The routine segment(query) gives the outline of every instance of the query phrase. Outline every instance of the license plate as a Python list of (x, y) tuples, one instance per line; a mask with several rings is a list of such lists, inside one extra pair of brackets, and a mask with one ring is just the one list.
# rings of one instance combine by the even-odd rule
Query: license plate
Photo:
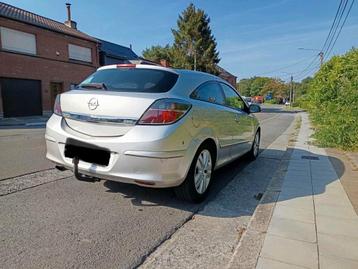
[(96, 164), (104, 166), (108, 166), (110, 157), (110, 152), (108, 149), (100, 147), (87, 143), (69, 138), (66, 142), (65, 147), (64, 155), (68, 158), (72, 158), (72, 159), (76, 157), (80, 160), (84, 161), (85, 162)]

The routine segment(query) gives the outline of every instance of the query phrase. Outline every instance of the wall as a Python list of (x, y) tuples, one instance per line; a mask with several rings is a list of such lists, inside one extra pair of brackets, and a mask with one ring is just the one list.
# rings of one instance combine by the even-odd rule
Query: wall
[[(42, 104), (44, 112), (52, 110), (51, 103), (50, 88), (50, 82), (62, 82), (64, 86), (64, 90), (68, 90), (71, 83), (78, 83), (90, 74), (95, 71), (99, 64), (97, 43), (92, 41), (82, 39), (54, 32), (41, 28), (0, 17), (0, 26), (7, 27), (12, 29), (34, 34), (36, 35), (37, 56), (33, 56), (4, 51), (0, 49), (0, 73), (0, 77), (4, 77), (41, 80), (42, 90)], [(92, 63), (84, 63), (68, 59), (68, 45), (69, 43), (85, 47), (91, 48), (92, 54)], [(2, 102), (0, 93), (0, 113), (2, 113)], [(1, 49), (1, 39), (0, 41), (0, 47)]]

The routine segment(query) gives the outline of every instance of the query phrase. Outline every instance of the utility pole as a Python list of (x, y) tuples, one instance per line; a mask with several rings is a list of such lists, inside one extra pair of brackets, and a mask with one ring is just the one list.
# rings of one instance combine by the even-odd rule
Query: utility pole
[(197, 60), (196, 57), (196, 50), (194, 47), (194, 71), (196, 71)]
[(324, 52), (320, 51), (322, 50), (307, 48), (297, 48), (300, 50), (316, 51), (320, 52), (318, 54), (318, 55), (320, 58), (320, 66), (322, 67), (324, 60)]
[(294, 99), (293, 95), (294, 97), (293, 88), (293, 77), (291, 74), (291, 82), (290, 97), (290, 107), (294, 106), (293, 105), (293, 97)]
[(318, 53), (320, 54), (318, 54), (320, 58), (320, 65), (322, 68), (324, 58), (324, 54), (321, 50), (321, 52)]

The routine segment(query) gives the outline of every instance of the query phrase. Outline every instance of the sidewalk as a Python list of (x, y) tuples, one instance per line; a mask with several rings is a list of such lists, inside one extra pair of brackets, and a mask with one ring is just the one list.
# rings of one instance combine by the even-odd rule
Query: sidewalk
[(296, 142), (275, 208), (273, 212), (259, 257), (256, 268), (322, 268), (358, 268), (358, 217), (340, 181), (341, 174), (337, 174), (328, 157), (325, 150), (309, 144), (311, 132), (307, 114), (303, 112), (301, 129)]
[[(161, 243), (143, 262), (139, 268), (171, 268), (227, 268), (240, 241), (241, 237), (247, 229), (253, 214), (257, 208), (261, 196), (265, 191), (272, 178), (279, 177), (281, 178), (287, 166), (287, 145), (292, 136), (295, 131), (295, 121), (293, 121), (289, 128), (261, 153), (255, 161), (250, 163), (222, 188), (215, 198), (208, 202), (202, 209), (197, 212), (172, 234), (170, 238)], [(255, 247), (259, 252), (261, 244), (257, 247), (256, 243), (260, 240), (251, 240), (250, 245)], [(258, 254), (254, 258), (253, 264), (256, 265)], [(249, 257), (247, 252), (243, 250), (245, 258)], [(258, 235), (263, 239), (262, 234)]]
[(48, 119), (49, 119), (50, 115), (45, 115), (43, 116), (38, 116), (18, 117), (14, 117), (6, 118), (0, 117), (0, 128), (13, 127), (43, 127), (45, 126)]

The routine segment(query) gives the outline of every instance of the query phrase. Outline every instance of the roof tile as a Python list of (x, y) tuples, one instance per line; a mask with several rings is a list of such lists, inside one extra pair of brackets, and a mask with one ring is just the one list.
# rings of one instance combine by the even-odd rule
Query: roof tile
[(98, 42), (98, 40), (78, 30), (69, 27), (62, 23), (33, 13), (13, 6), (2, 2), (0, 2), (0, 17), (4, 17), (26, 23), (45, 28), (50, 30), (77, 37), (83, 39)]

